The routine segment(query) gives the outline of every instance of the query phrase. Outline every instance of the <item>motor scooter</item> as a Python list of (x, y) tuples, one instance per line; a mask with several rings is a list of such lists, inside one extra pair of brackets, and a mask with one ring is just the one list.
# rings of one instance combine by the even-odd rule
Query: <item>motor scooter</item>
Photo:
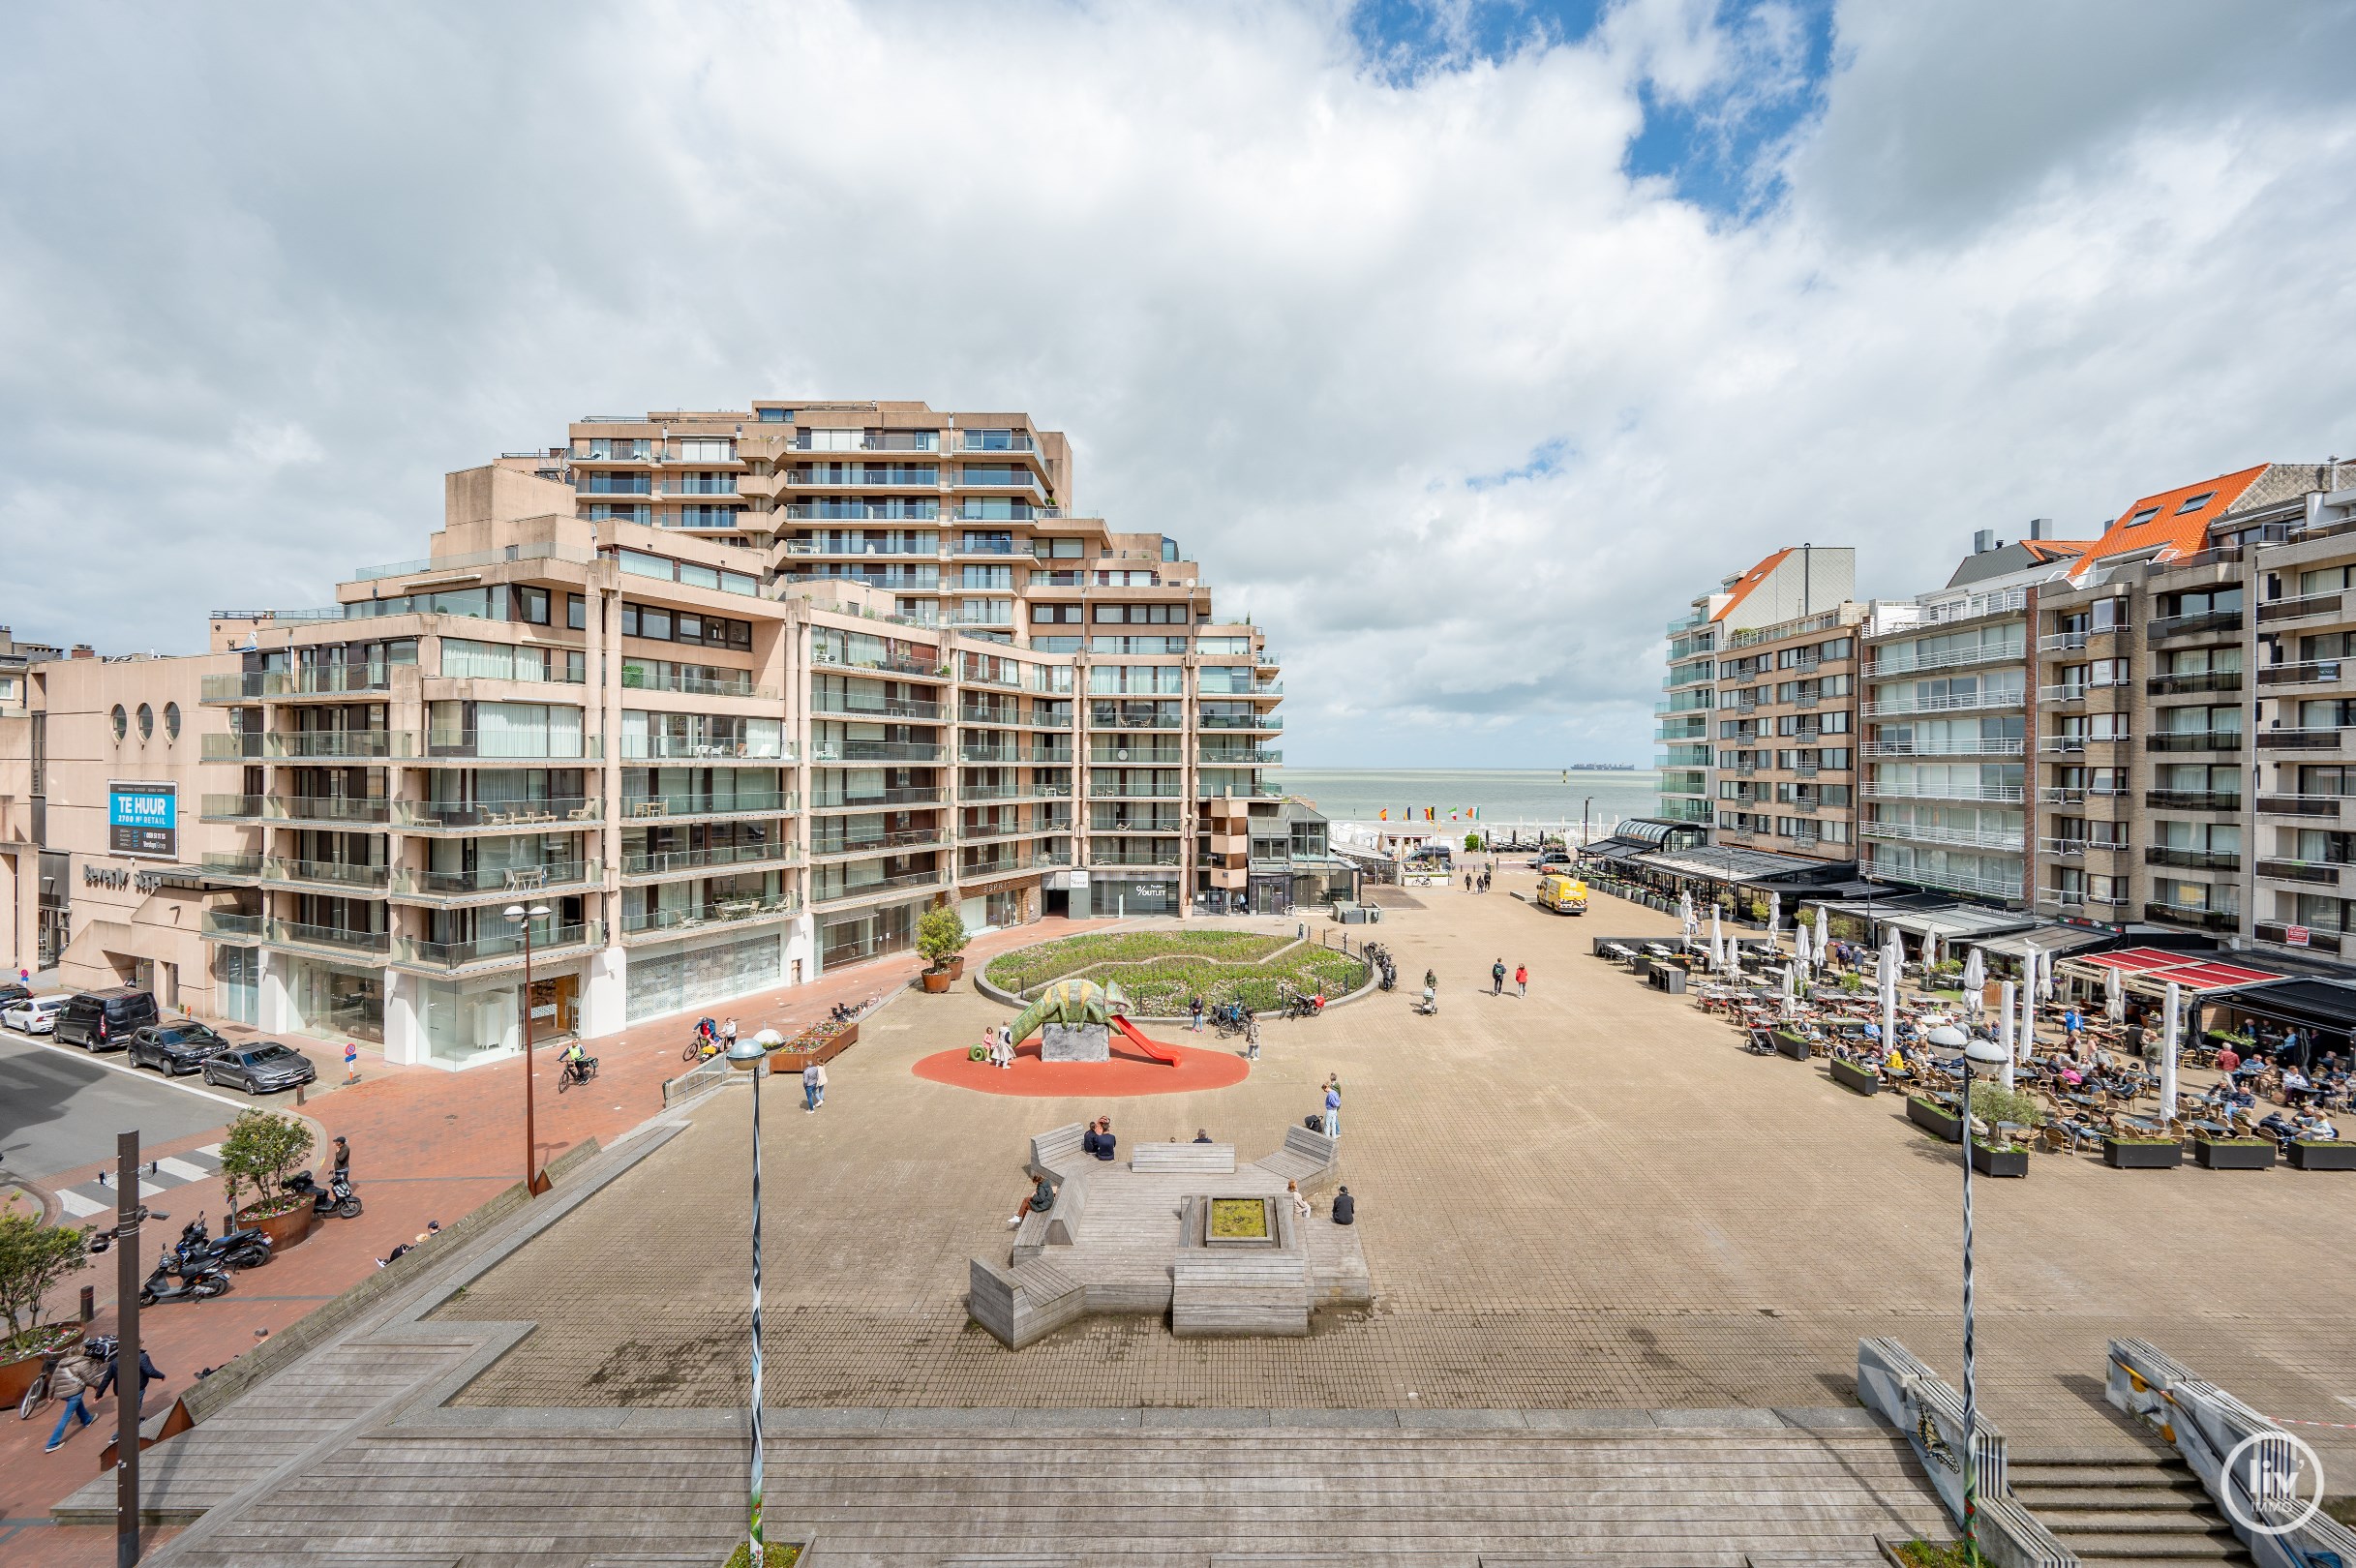
[(183, 1263), (169, 1255), (159, 1259), (154, 1270), (139, 1290), (140, 1306), (149, 1307), (179, 1300), (202, 1300), (226, 1294), (231, 1287), (228, 1275), (217, 1261), (204, 1260)]
[(183, 1261), (205, 1259), (218, 1262), (227, 1269), (257, 1267), (267, 1263), (272, 1255), (272, 1240), (266, 1232), (257, 1227), (228, 1229), (217, 1240), (210, 1237), (205, 1216), (201, 1214), (186, 1225), (173, 1251), (175, 1257)]
[(310, 1198), (315, 1215), (335, 1214), (346, 1219), (355, 1219), (362, 1213), (363, 1205), (347, 1173), (339, 1170), (331, 1172), (328, 1187), (320, 1189), (309, 1171), (299, 1171), (286, 1182), (283, 1191), (292, 1196)]

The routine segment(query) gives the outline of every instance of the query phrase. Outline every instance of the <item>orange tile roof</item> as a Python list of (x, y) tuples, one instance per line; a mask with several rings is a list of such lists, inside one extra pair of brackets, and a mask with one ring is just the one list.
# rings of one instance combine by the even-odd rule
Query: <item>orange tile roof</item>
[(1728, 600), (1712, 617), (1712, 620), (1723, 620), (1794, 552), (1787, 548), (1776, 552), (1741, 575), (1730, 590)]
[(2139, 498), (2118, 517), (2101, 537), (2084, 549), (2081, 566), (2110, 556), (2143, 552), (2166, 545), (2175, 556), (2194, 554), (2204, 547), (2207, 525), (2229, 509), (2270, 466), (2262, 465)]
[(2092, 547), (2093, 541), (2020, 540), (2020, 544), (2029, 554), (2034, 561), (2041, 563), (2067, 557), (2080, 555)]

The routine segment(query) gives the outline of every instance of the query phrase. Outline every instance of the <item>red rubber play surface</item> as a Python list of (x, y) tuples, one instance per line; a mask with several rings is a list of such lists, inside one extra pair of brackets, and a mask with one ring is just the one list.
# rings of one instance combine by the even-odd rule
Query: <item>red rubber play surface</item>
[(1037, 1038), (1018, 1044), (1014, 1066), (1004, 1070), (969, 1059), (964, 1048), (936, 1053), (917, 1061), (911, 1070), (920, 1078), (984, 1093), (1032, 1098), (1131, 1097), (1192, 1092), (1226, 1087), (1246, 1079), (1250, 1068), (1237, 1049), (1197, 1048), (1158, 1038), (1155, 1041), (1176, 1058), (1175, 1066), (1145, 1060), (1116, 1033), (1109, 1061), (1102, 1063), (1045, 1063), (1040, 1060)]

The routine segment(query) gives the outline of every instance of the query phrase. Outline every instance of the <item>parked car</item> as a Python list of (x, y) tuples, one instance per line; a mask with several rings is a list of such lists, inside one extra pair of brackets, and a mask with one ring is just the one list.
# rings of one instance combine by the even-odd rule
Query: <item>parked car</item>
[(1550, 867), (1560, 866), (1568, 867), (1574, 864), (1574, 858), (1564, 850), (1556, 849), (1550, 849), (1543, 852), (1531, 860), (1532, 867), (1543, 872)]
[(198, 1070), (205, 1060), (232, 1048), (231, 1042), (202, 1024), (189, 1019), (179, 1019), (136, 1030), (128, 1048), (128, 1059), (133, 1068), (152, 1067), (171, 1077)]
[(61, 995), (24, 999), (0, 1008), (0, 1025), (31, 1035), (54, 1034), (57, 1019), (67, 1004), (68, 998)]
[(120, 987), (109, 991), (83, 993), (71, 997), (56, 1023), (55, 1037), (62, 1043), (76, 1044), (94, 1052), (125, 1047), (136, 1031), (159, 1021), (159, 1010), (151, 992), (131, 987)]
[(205, 1060), (200, 1069), (205, 1083), (241, 1089), (250, 1096), (270, 1093), (316, 1081), (317, 1070), (308, 1058), (283, 1043), (267, 1042), (258, 1045), (229, 1048)]
[(19, 1002), (31, 999), (33, 993), (27, 985), (17, 981), (0, 982), (0, 1010), (4, 1010)]

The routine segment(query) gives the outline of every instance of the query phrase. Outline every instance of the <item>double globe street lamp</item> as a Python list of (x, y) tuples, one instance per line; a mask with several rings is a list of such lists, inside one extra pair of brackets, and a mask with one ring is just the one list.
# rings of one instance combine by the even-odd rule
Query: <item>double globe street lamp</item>
[(532, 1017), (531, 921), (548, 918), (552, 912), (544, 905), (523, 906), (510, 904), (502, 913), (521, 937), (523, 948), (522, 1027), (525, 1063), (527, 1158), (525, 1167), (525, 1179), (528, 1194), (535, 1195), (547, 1190), (545, 1180), (537, 1171), (534, 1094), (532, 1072)]
[(1933, 1030), (1925, 1038), (1925, 1044), (1943, 1050), (1961, 1049), (1964, 1090), (1960, 1108), (1963, 1189), (1962, 1274), (1963, 1303), (1963, 1541), (1967, 1561), (1977, 1562), (1976, 1523), (1978, 1490), (1973, 1226), (1972, 1092), (1976, 1067), (2001, 1068), (2009, 1058), (2004, 1047), (1990, 1039), (1969, 1036), (1949, 1023)]
[(775, 1029), (764, 1029), (750, 1038), (732, 1041), (725, 1054), (732, 1069), (750, 1072), (752, 1093), (750, 1395), (750, 1461), (748, 1501), (749, 1568), (763, 1568), (766, 1563), (763, 1525), (764, 1453), (762, 1420), (763, 1390), (762, 1317), (761, 1083), (770, 1050), (784, 1042)]

